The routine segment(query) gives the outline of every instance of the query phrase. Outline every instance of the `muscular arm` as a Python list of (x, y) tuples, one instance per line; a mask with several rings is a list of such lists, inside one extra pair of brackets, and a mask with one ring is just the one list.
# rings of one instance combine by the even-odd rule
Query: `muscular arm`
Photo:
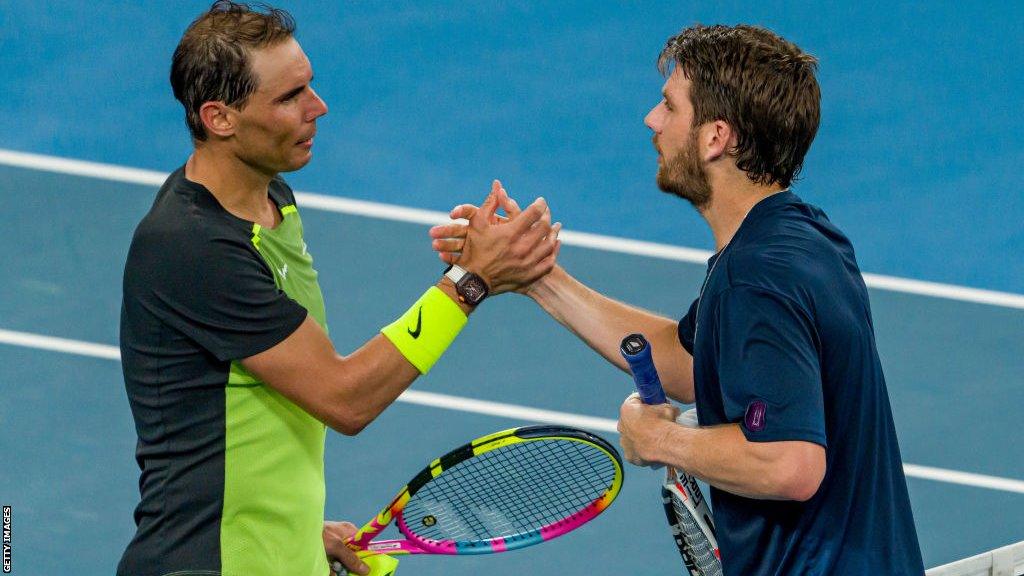
[[(332, 428), (346, 435), (355, 435), (372, 421), (406, 389), (419, 374), (417, 368), (384, 336), (377, 334), (358, 350), (346, 356), (337, 353), (327, 336), (315, 321), (307, 317), (303, 324), (288, 337), (268, 350), (242, 360), (242, 365), (270, 386)], [(469, 271), (479, 274), (490, 287), (492, 295), (527, 286), (551, 270), (558, 252), (557, 229), (552, 233), (549, 210), (543, 199), (539, 199), (522, 213), (523, 218), (510, 225), (497, 226), (490, 223), (504, 192), (495, 180), (491, 193), (476, 216), (470, 220), (464, 251), (458, 263)], [(449, 279), (443, 279), (436, 285), (468, 315), (473, 309), (459, 300), (455, 287)]]
[(738, 495), (753, 498), (806, 501), (815, 494), (824, 477), (826, 467), (824, 447), (807, 441), (751, 442), (746, 439), (738, 424), (734, 424), (698, 429), (688, 428), (669, 423), (671, 427), (659, 449), (658, 460), (677, 466), (719, 488)]
[(545, 311), (615, 366), (628, 373), (630, 369), (618, 350), (622, 338), (631, 333), (642, 332), (651, 344), (656, 366), (667, 394), (680, 402), (694, 403), (693, 370), (692, 356), (682, 347), (677, 335), (678, 323), (674, 320), (616, 301), (597, 292), (578, 281), (557, 265), (550, 274), (534, 284), (529, 294)]
[[(642, 333), (651, 344), (655, 363), (667, 394), (674, 399), (686, 403), (694, 403), (692, 357), (679, 342), (676, 321), (611, 299), (584, 285), (556, 264), (553, 271), (522, 291), (532, 298), (549, 314), (612, 364), (628, 373), (629, 369), (618, 350), (622, 338), (632, 333)], [(457, 222), (433, 227), (430, 231), (434, 247), (443, 261), (452, 262), (464, 248), (468, 226)], [(479, 209), (467, 203), (455, 207), (449, 214), (452, 219), (475, 218)], [(513, 222), (520, 216), (520, 209), (513, 199), (504, 196), (503, 206), (510, 218), (507, 222)]]
[(645, 406), (636, 398), (630, 398), (623, 405), (620, 415), (621, 440), (627, 459), (635, 463), (662, 463), (682, 469), (720, 489), (749, 498), (806, 501), (816, 493), (824, 477), (826, 469), (825, 448), (818, 444), (802, 441), (752, 442), (747, 440), (738, 424), (696, 428), (683, 427), (671, 420), (673, 413), (668, 406)]
[[(346, 356), (338, 354), (326, 334), (312, 318), (308, 316), (301, 326), (286, 339), (270, 349), (240, 361), (244, 367), (270, 386), (330, 427), (346, 435), (355, 435), (372, 421), (406, 389), (420, 373), (387, 338), (378, 333), (357, 350)], [(440, 281), (437, 286), (456, 300), (454, 288), (449, 281)], [(458, 303), (468, 315), (471, 307)]]

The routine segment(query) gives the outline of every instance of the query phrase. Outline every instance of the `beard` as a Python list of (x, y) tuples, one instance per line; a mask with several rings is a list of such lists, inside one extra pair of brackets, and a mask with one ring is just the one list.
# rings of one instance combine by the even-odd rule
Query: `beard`
[(697, 131), (693, 130), (691, 134), (689, 143), (672, 158), (664, 157), (663, 162), (658, 171), (656, 180), (659, 188), (663, 191), (680, 197), (688, 201), (699, 211), (704, 210), (710, 203), (712, 195), (712, 189), (706, 173), (697, 152)]

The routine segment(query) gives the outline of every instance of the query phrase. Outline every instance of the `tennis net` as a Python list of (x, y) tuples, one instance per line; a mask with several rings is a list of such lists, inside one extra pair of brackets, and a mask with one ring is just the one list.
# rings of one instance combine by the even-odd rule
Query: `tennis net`
[(1022, 541), (968, 558), (927, 570), (925, 576), (1024, 576), (1024, 541)]

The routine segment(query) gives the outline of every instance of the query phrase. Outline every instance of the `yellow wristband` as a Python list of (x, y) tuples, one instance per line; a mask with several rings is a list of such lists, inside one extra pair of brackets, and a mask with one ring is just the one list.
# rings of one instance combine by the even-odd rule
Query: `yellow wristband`
[(421, 374), (426, 374), (446, 350), (467, 322), (467, 316), (455, 302), (441, 290), (435, 286), (428, 289), (410, 309), (394, 322), (381, 329), (381, 333), (392, 342), (405, 358), (417, 368)]

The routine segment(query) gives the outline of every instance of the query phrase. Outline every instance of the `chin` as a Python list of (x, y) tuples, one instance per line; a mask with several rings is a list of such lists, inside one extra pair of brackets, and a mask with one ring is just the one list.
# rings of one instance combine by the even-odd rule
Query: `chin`
[(293, 159), (286, 164), (279, 172), (290, 172), (299, 170), (308, 164), (312, 158), (311, 152), (306, 152), (302, 157)]

